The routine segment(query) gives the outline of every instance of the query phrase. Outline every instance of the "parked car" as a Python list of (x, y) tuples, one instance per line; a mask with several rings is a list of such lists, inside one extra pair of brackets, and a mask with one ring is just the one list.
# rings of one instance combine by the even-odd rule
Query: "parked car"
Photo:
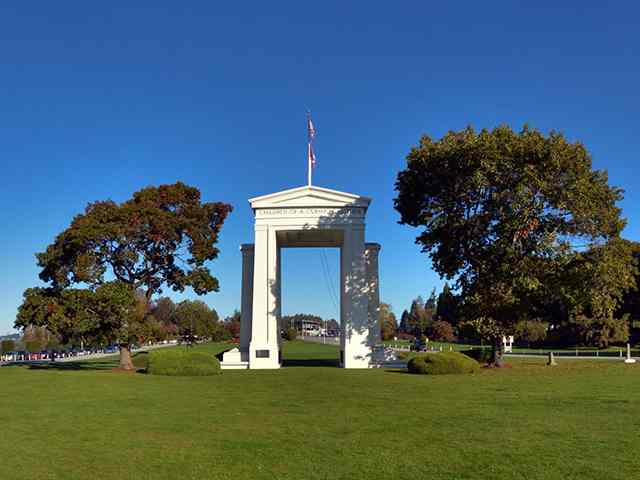
[(418, 339), (417, 337), (410, 345), (410, 350), (413, 351), (422, 352), (427, 351), (427, 341), (423, 339)]

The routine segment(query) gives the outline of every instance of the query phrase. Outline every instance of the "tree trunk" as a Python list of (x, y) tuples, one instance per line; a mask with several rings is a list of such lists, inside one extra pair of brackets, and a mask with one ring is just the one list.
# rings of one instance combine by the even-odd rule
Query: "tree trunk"
[(134, 368), (131, 357), (130, 344), (126, 343), (121, 343), (119, 346), (120, 357), (119, 360), (119, 368), (123, 370), (133, 370)]
[(495, 367), (500, 368), (504, 366), (504, 357), (503, 359), (504, 351), (504, 345), (502, 341), (502, 337), (496, 336), (493, 340), (493, 356), (492, 360), (491, 365)]

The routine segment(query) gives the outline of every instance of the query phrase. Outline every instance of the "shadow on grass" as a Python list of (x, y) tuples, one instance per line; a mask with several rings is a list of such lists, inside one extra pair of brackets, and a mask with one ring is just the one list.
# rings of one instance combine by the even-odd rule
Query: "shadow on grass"
[(118, 367), (118, 362), (107, 360), (103, 361), (93, 361), (89, 362), (85, 361), (71, 362), (59, 362), (35, 364), (29, 364), (28, 368), (32, 370), (48, 370), (71, 371), (83, 370), (92, 371), (108, 371)]
[(282, 365), (284, 367), (339, 367), (339, 360), (337, 359), (316, 358), (304, 359), (288, 359), (284, 358)]
[(118, 362), (111, 360), (98, 360), (96, 361), (84, 361), (62, 362), (54, 362), (52, 363), (43, 361), (23, 362), (17, 362), (5, 364), (1, 366), (2, 368), (21, 367), (25, 367), (30, 370), (73, 371), (85, 370), (88, 371), (109, 371), (118, 367)]

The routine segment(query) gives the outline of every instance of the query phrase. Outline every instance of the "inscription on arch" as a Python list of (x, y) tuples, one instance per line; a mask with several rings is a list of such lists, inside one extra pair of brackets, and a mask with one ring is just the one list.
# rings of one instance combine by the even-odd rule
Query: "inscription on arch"
[(294, 208), (290, 207), (284, 208), (276, 208), (256, 209), (256, 216), (260, 217), (277, 216), (302, 216), (306, 215), (311, 216), (317, 216), (364, 217), (364, 208), (360, 207), (344, 207), (340, 208), (310, 207), (302, 208), (298, 207)]

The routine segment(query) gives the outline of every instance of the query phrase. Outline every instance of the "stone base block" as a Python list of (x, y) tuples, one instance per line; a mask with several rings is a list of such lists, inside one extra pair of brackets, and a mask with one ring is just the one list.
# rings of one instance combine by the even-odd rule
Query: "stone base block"
[(272, 344), (262, 345), (251, 343), (249, 347), (249, 369), (277, 369), (281, 367), (280, 354), (280, 347), (276, 344)]
[(223, 354), (223, 359), (221, 363), (221, 369), (245, 369), (249, 368), (248, 356), (248, 352), (242, 352), (237, 348), (233, 348)]

